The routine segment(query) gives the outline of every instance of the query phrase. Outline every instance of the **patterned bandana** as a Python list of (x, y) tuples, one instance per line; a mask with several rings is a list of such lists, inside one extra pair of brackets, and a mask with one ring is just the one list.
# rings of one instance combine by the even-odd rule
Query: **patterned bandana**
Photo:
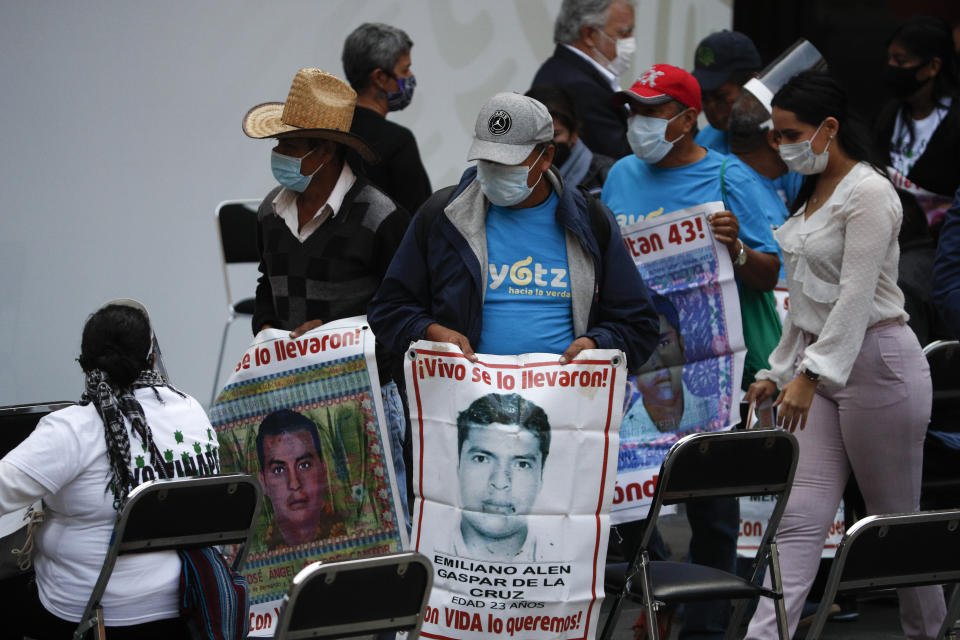
[(151, 462), (161, 477), (166, 477), (166, 471), (141, 406), (134, 396), (134, 390), (148, 387), (152, 389), (158, 401), (162, 402), (156, 387), (165, 386), (181, 396), (186, 397), (183, 393), (166, 383), (157, 371), (144, 369), (130, 387), (120, 389), (113, 387), (106, 373), (99, 369), (93, 369), (86, 374), (85, 389), (79, 405), (93, 403), (103, 422), (106, 446), (111, 468), (110, 481), (106, 489), (112, 491), (114, 498), (113, 506), (118, 511), (122, 508), (130, 491), (134, 486), (134, 478), (130, 468), (130, 441), (124, 422), (124, 416), (131, 422), (132, 430), (151, 453)]

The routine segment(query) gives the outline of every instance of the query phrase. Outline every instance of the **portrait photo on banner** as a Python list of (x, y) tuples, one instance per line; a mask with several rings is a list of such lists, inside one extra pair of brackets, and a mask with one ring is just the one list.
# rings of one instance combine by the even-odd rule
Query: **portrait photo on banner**
[(580, 638), (594, 627), (602, 584), (602, 570), (616, 462), (617, 434), (626, 366), (618, 352), (597, 350), (583, 353), (584, 361), (559, 366), (556, 355), (493, 356), (481, 354), (477, 364), (437, 343), (420, 342), (413, 346), (414, 359), (408, 357), (407, 384), (414, 438), (416, 497), (411, 545), (434, 562), (435, 578), (425, 630), (429, 637), (459, 639), (486, 637), (500, 624), (511, 625), (511, 615), (536, 613), (548, 627), (519, 635), (534, 638)]
[(341, 321), (292, 339), (287, 331), (267, 330), (257, 335), (209, 412), (221, 447), (222, 468), (227, 472), (249, 473), (258, 480), (264, 493), (259, 519), (249, 542), (247, 560), (241, 570), (250, 583), (251, 609), (270, 623), (256, 630), (269, 633), (276, 616), (274, 611), (298, 571), (311, 562), (366, 557), (401, 550), (406, 536), (385, 428), (371, 333), (362, 319)]

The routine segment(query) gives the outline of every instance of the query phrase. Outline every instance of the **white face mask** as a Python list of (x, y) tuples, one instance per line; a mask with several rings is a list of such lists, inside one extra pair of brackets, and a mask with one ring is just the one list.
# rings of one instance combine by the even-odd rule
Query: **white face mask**
[(484, 160), (477, 160), (477, 179), (484, 194), (493, 205), (504, 207), (513, 206), (525, 200), (532, 192), (542, 178), (542, 174), (533, 186), (527, 186), (529, 172), (538, 163), (544, 152), (545, 148), (530, 167), (522, 165), (504, 165)]
[(614, 40), (616, 45), (616, 56), (613, 60), (609, 60), (598, 50), (594, 48), (594, 53), (598, 56), (609, 71), (618, 77), (630, 68), (636, 49), (636, 41), (634, 37), (623, 38), (615, 39), (600, 29), (600, 33), (610, 40)]
[(829, 139), (823, 152), (819, 154), (813, 153), (811, 142), (817, 135), (822, 127), (822, 122), (811, 138), (800, 142), (779, 145), (779, 154), (789, 170), (804, 175), (818, 174), (824, 171), (827, 165), (829, 157), (828, 149), (833, 136)]
[(629, 145), (636, 156), (648, 163), (655, 164), (664, 158), (673, 147), (674, 143), (682, 138), (684, 133), (671, 142), (665, 139), (668, 124), (681, 115), (682, 111), (669, 120), (649, 116), (637, 115), (632, 115), (628, 120), (627, 140)]

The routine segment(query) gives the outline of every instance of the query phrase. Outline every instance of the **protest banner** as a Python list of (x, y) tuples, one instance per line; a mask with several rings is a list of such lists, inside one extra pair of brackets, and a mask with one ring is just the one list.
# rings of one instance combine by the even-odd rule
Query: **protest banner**
[(649, 290), (660, 319), (660, 340), (655, 352), (635, 376), (628, 377), (623, 421), (621, 425), (618, 472), (611, 517), (614, 524), (645, 518), (663, 458), (671, 445), (689, 433), (720, 430), (734, 426), (739, 420), (740, 384), (745, 353), (737, 288), (728, 251), (713, 237), (707, 217), (725, 207), (718, 201), (646, 218), (621, 229), (623, 238)]
[[(740, 498), (740, 528), (737, 545), (737, 556), (745, 558), (754, 558), (761, 539), (766, 529), (769, 518), (773, 511), (774, 500), (772, 496), (749, 496)], [(845, 532), (845, 523), (844, 504), (841, 500), (834, 520), (827, 534), (821, 554), (821, 558), (834, 558), (837, 548)]]
[(281, 601), (294, 576), (307, 564), (320, 560), (350, 559), (399, 551), (406, 543), (406, 532), (384, 418), (374, 350), (374, 337), (363, 316), (330, 323), (291, 340), (288, 331), (265, 330), (256, 335), (209, 412), (219, 440), (222, 471), (249, 473), (257, 477), (264, 492), (264, 502), (242, 571), (250, 584), (250, 635), (273, 635)]
[(587, 639), (595, 636), (601, 601), (611, 502), (616, 470), (617, 432), (622, 406), (626, 365), (623, 353), (613, 350), (586, 350), (570, 363), (561, 367), (558, 355), (479, 356), (479, 363), (472, 363), (453, 345), (420, 341), (407, 352), (406, 375), (413, 433), (415, 505), (412, 545), (434, 563), (435, 577), (421, 636), (445, 640), (472, 640), (482, 638)]

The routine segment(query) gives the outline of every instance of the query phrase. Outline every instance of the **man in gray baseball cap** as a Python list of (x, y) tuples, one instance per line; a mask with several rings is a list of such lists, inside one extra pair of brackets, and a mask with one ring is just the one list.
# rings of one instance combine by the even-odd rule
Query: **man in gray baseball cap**
[(476, 360), (475, 351), (490, 354), (557, 353), (561, 364), (568, 362), (584, 349), (609, 348), (625, 351), (630, 369), (637, 369), (651, 354), (659, 337), (659, 322), (647, 290), (623, 242), (616, 223), (606, 206), (572, 186), (567, 189), (551, 164), (554, 155), (552, 118), (545, 106), (534, 99), (514, 93), (498, 93), (480, 108), (468, 159), (477, 163), (465, 171), (458, 185), (437, 191), (419, 210), (366, 314), (380, 342), (400, 354), (414, 341), (421, 338), (456, 344), (469, 359)]

